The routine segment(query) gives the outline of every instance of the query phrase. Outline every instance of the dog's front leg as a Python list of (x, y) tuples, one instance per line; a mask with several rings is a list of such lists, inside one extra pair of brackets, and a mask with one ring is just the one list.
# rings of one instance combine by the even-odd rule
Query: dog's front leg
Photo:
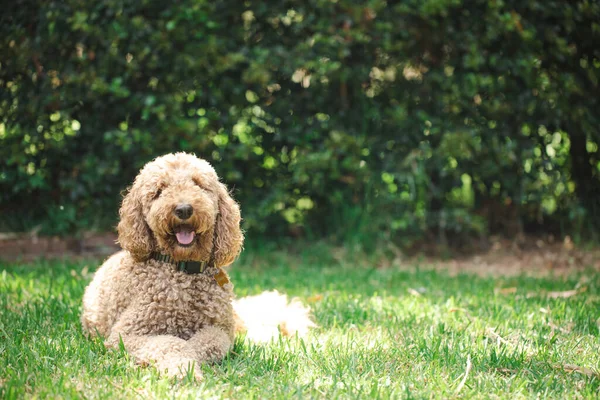
[(188, 353), (193, 352), (198, 363), (213, 362), (219, 362), (225, 357), (232, 347), (233, 343), (233, 329), (228, 329), (229, 332), (219, 327), (211, 326), (207, 326), (197, 332), (187, 341)]
[(201, 373), (199, 364), (196, 360), (194, 352), (190, 351), (186, 341), (180, 338), (169, 335), (142, 335), (120, 334), (113, 332), (107, 341), (107, 345), (111, 347), (117, 347), (121, 341), (126, 349), (134, 358), (138, 364), (154, 364), (161, 372), (173, 377), (183, 378), (192, 371), (196, 379), (201, 379)]
[(183, 377), (193, 369), (194, 375), (197, 379), (201, 378), (201, 374), (199, 364), (196, 360), (196, 353), (190, 350), (186, 340), (172, 335), (160, 334), (145, 334), (144, 329), (140, 329), (141, 324), (135, 310), (130, 310), (119, 317), (118, 321), (111, 329), (110, 334), (105, 343), (107, 347), (118, 348), (121, 342), (129, 354), (133, 356), (138, 364), (154, 364), (161, 372), (173, 377)]

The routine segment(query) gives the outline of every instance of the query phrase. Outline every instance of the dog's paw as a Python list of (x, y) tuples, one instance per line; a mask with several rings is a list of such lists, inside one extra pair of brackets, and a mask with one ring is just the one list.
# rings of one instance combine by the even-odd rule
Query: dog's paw
[(194, 359), (178, 358), (173, 357), (173, 358), (162, 360), (157, 366), (162, 373), (170, 378), (181, 380), (189, 379), (190, 380), (201, 381), (203, 377), (200, 366)]

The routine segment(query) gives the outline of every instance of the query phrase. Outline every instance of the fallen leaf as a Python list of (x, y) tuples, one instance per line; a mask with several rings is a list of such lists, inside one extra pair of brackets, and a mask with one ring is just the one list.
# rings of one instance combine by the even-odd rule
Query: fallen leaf
[(307, 298), (307, 302), (311, 303), (315, 303), (322, 300), (323, 299), (323, 295), (321, 294), (318, 294), (311, 296)]
[(517, 288), (515, 287), (510, 287), (506, 288), (495, 288), (494, 291), (495, 294), (500, 294), (504, 295), (513, 294), (517, 292)]
[(563, 242), (563, 245), (564, 249), (569, 250), (567, 251), (573, 250), (574, 246), (574, 244), (570, 237), (571, 236), (566, 236)]
[(547, 293), (547, 297), (552, 298), (568, 298), (576, 295), (580, 293), (580, 290), (570, 290), (566, 291), (555, 291), (549, 292)]
[(598, 372), (586, 367), (583, 367), (571, 364), (565, 364), (561, 366), (557, 366), (558, 368), (562, 368), (564, 370), (568, 372), (577, 372), (584, 375), (589, 376), (600, 376)]
[(571, 330), (569, 329), (563, 328), (553, 323), (548, 321), (547, 324), (553, 330), (557, 330), (564, 334), (567, 334), (571, 332)]
[(512, 375), (516, 374), (517, 371), (516, 370), (512, 370), (507, 368), (496, 368), (496, 371), (501, 374), (506, 375)]
[(490, 337), (497, 340), (497, 341), (506, 345), (510, 345), (510, 342), (509, 342), (494, 331), (494, 329), (489, 327), (485, 329), (485, 334)]

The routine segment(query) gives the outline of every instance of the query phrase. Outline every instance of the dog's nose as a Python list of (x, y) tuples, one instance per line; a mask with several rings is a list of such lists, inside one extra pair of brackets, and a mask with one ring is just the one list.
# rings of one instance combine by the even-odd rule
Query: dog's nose
[(188, 219), (193, 213), (193, 209), (191, 205), (189, 204), (180, 204), (178, 205), (177, 205), (174, 211), (175, 215), (179, 218), (183, 220)]

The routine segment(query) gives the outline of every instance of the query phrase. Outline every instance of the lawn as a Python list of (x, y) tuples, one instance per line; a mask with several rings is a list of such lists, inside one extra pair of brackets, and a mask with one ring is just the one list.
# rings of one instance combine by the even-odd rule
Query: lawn
[(596, 272), (582, 271), (560, 276), (483, 277), (465, 274), (453, 275), (419, 263), (383, 268), (367, 257), (333, 257), (327, 249), (311, 249), (295, 254), (248, 250), (229, 271), (239, 296), (275, 289), (300, 298), (312, 307), (318, 327), (306, 340), (282, 340), (266, 345), (251, 344), (239, 339), (230, 355), (221, 364), (203, 367), (203, 382), (169, 380), (150, 367), (137, 367), (123, 350), (106, 350), (100, 340), (88, 340), (82, 333), (79, 322), (82, 293), (98, 263), (94, 261), (41, 261), (30, 264), (0, 264), (0, 398), (283, 398), (521, 398), (598, 398), (600, 388), (600, 342), (599, 338), (600, 278)]

